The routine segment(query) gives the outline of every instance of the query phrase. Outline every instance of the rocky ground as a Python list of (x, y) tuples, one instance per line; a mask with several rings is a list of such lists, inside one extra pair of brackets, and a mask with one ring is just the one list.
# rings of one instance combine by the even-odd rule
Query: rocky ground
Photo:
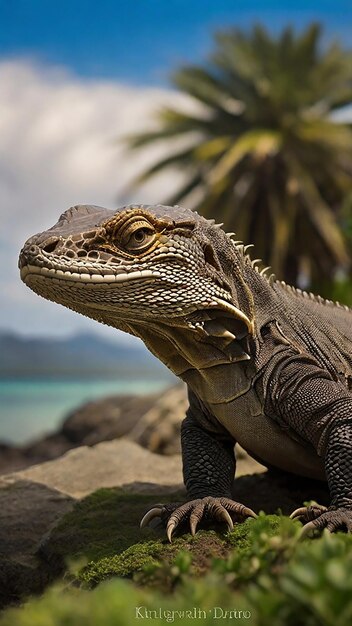
[[(119, 574), (121, 567), (127, 567), (126, 560), (133, 546), (137, 545), (129, 563), (130, 570), (138, 566), (138, 550), (153, 550), (168, 554), (162, 528), (139, 530), (139, 521), (148, 507), (158, 502), (182, 501), (186, 495), (183, 487), (180, 455), (161, 455), (150, 452), (134, 442), (121, 439), (73, 449), (58, 459), (2, 476), (0, 482), (0, 606), (16, 603), (26, 595), (39, 592), (71, 563), (83, 558), (89, 561), (88, 577), (94, 580)], [(258, 511), (273, 512), (280, 508), (286, 514), (307, 499), (318, 498), (323, 504), (327, 498), (326, 488), (319, 484), (264, 472), (244, 475), (250, 467), (244, 458), (239, 460), (239, 477), (236, 483), (235, 498)], [(200, 544), (189, 545), (190, 538), (178, 540), (177, 548), (195, 549), (197, 554), (216, 554), (220, 544), (212, 534), (202, 533)], [(123, 560), (117, 559), (118, 555), (123, 555)]]
[[(189, 535), (176, 541), (171, 549), (166, 543), (163, 527), (139, 530), (139, 521), (148, 507), (157, 502), (183, 500), (186, 496), (183, 486), (179, 439), (180, 424), (187, 404), (184, 387), (178, 386), (158, 396), (112, 398), (86, 405), (67, 418), (58, 433), (17, 451), (19, 457), (3, 457), (3, 470), (8, 471), (0, 477), (0, 605), (16, 604), (29, 594), (41, 592), (49, 582), (82, 559), (87, 564), (80, 567), (82, 580), (94, 584), (111, 575), (131, 575), (132, 571), (155, 556), (167, 560), (179, 547), (193, 553), (197, 567), (204, 568), (211, 555), (221, 556), (225, 544), (217, 533), (201, 533), (195, 541)], [(257, 511), (273, 512), (280, 508), (286, 514), (306, 500), (314, 498), (323, 503), (328, 499), (325, 487), (319, 484), (268, 472), (239, 448), (235, 498)], [(14, 472), (8, 469), (12, 467), (23, 467)], [(37, 463), (48, 457), (53, 460)]]

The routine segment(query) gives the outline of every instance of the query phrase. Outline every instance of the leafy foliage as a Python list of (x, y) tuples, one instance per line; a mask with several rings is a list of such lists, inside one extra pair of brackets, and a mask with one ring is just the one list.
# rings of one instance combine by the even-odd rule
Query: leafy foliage
[[(177, 625), (187, 623), (195, 621), (208, 625), (221, 618), (221, 623), (230, 624), (238, 621), (260, 626), (346, 626), (352, 622), (352, 537), (344, 534), (330, 535), (326, 530), (320, 539), (299, 541), (299, 524), (283, 517), (260, 515), (258, 519), (236, 526), (234, 532), (228, 534), (226, 541), (234, 546), (225, 559), (215, 559), (204, 577), (194, 576), (192, 557), (184, 550), (175, 555), (171, 563), (157, 562), (145, 565), (143, 572), (136, 574), (134, 582), (116, 578), (101, 584), (91, 591), (73, 586), (61, 585), (48, 590), (42, 598), (31, 600), (21, 608), (7, 610), (0, 619), (0, 626), (77, 626), (84, 623), (88, 625), (122, 626), (135, 621), (138, 609), (146, 616), (146, 611), (151, 611), (153, 624), (160, 625), (170, 621)], [(164, 583), (165, 579), (172, 581), (166, 592)], [(194, 610), (200, 610), (200, 618), (194, 619)], [(231, 617), (230, 611), (237, 611), (237, 618)]]
[[(248, 34), (236, 29), (218, 34), (215, 39), (215, 50), (209, 62), (203, 66), (186, 66), (172, 76), (173, 85), (194, 99), (196, 105), (191, 113), (169, 107), (160, 112), (156, 130), (129, 137), (129, 146), (133, 149), (142, 148), (158, 141), (171, 143), (178, 138), (177, 147), (138, 178), (139, 183), (171, 166), (185, 171), (185, 184), (174, 197), (163, 199), (170, 204), (182, 202), (196, 209), (207, 217), (214, 217), (247, 243), (252, 242), (256, 245), (256, 254), (262, 257), (281, 278), (294, 283), (301, 272), (314, 279), (321, 275), (333, 277), (337, 268), (346, 266), (348, 259), (347, 247), (336, 218), (345, 195), (352, 191), (352, 133), (349, 125), (333, 122), (333, 115), (336, 110), (352, 102), (352, 55), (334, 43), (323, 50), (320, 39), (320, 28), (315, 23), (299, 35), (290, 27), (274, 38), (258, 24)], [(184, 142), (180, 150), (180, 137)]]

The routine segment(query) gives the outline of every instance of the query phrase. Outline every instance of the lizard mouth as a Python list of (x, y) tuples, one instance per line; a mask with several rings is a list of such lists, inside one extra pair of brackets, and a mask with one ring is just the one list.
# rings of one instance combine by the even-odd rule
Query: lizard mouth
[(211, 343), (224, 353), (231, 362), (241, 362), (251, 360), (248, 344), (249, 336), (254, 334), (254, 324), (242, 311), (233, 305), (224, 301), (219, 298), (215, 298), (209, 306), (203, 309), (199, 309), (192, 314), (188, 316), (187, 321), (188, 327), (198, 334), (199, 340), (207, 343)]
[(151, 270), (145, 270), (107, 274), (101, 274), (79, 273), (54, 269), (43, 266), (31, 265), (24, 265), (21, 269), (20, 273), (22, 281), (27, 284), (32, 279), (42, 278), (62, 282), (69, 282), (79, 284), (113, 284), (157, 277), (158, 273)]
[(250, 320), (248, 316), (242, 311), (231, 303), (223, 300), (219, 298), (214, 298), (215, 302), (217, 303), (219, 307), (224, 313), (225, 320), (229, 317), (243, 326), (244, 325), (247, 329), (247, 334), (254, 335), (254, 324), (253, 320)]
[(201, 332), (203, 334), (224, 339), (228, 342), (242, 339), (249, 335), (254, 335), (254, 322), (250, 320), (246, 314), (232, 304), (220, 298), (213, 298), (212, 302), (202, 309), (198, 309), (187, 317), (187, 321), (190, 327)]
[[(45, 297), (56, 300), (55, 295), (55, 286), (61, 287), (60, 300), (66, 299), (61, 289), (66, 286), (71, 289), (77, 288), (77, 292), (82, 293), (81, 288), (88, 286), (97, 290), (107, 288), (111, 289), (115, 286), (122, 285), (143, 281), (143, 283), (153, 282), (160, 277), (160, 271), (148, 269), (138, 270), (115, 269), (114, 273), (105, 273), (71, 272), (67, 270), (51, 268), (47, 266), (42, 266), (28, 263), (22, 266), (20, 271), (21, 279), (27, 286), (40, 295), (45, 293)], [(254, 334), (254, 324), (245, 313), (224, 298), (214, 296), (201, 308), (188, 302), (187, 325), (203, 334), (220, 337), (227, 340), (239, 339)], [(108, 303), (90, 302), (88, 297), (84, 303), (87, 308), (101, 308), (107, 311)], [(184, 312), (175, 312), (176, 317), (184, 317)], [(48, 296), (49, 290), (53, 294)]]

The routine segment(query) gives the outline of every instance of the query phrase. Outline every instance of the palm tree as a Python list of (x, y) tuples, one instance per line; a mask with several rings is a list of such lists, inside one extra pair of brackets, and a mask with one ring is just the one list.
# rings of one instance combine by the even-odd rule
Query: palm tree
[(136, 182), (141, 183), (166, 168), (177, 167), (185, 173), (185, 183), (173, 197), (162, 199), (167, 203), (181, 203), (224, 223), (227, 230), (235, 231), (238, 239), (254, 243), (259, 254), (278, 276), (295, 283), (302, 273), (310, 280), (322, 275), (333, 277), (337, 269), (348, 265), (349, 257), (346, 244), (338, 224), (339, 208), (346, 194), (352, 191), (352, 131), (348, 125), (334, 121), (334, 112), (352, 102), (352, 54), (334, 43), (324, 50), (321, 45), (321, 29), (314, 24), (298, 35), (290, 27), (274, 38), (259, 24), (249, 33), (233, 30), (216, 35), (216, 49), (207, 66), (186, 66), (173, 75), (172, 81), (177, 88), (193, 98), (197, 105), (192, 113), (173, 108), (165, 108), (158, 115), (158, 126), (156, 130), (128, 137), (129, 148), (137, 149), (159, 142), (170, 143), (170, 152), (141, 175)]

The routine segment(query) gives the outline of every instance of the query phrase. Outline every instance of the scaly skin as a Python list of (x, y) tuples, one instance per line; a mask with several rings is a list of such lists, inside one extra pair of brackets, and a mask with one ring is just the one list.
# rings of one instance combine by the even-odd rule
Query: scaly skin
[(352, 531), (352, 315), (349, 309), (291, 288), (260, 273), (239, 242), (235, 242), (217, 224), (183, 208), (145, 205), (123, 207), (115, 211), (83, 205), (67, 210), (52, 228), (29, 239), (20, 253), (21, 277), (32, 290), (44, 297), (99, 321), (140, 337), (151, 351), (188, 385), (190, 404), (182, 429), (182, 446), (184, 477), (190, 501), (155, 507), (142, 519), (142, 526), (158, 515), (166, 522), (169, 539), (181, 523), (188, 521), (193, 534), (204, 517), (226, 522), (228, 526), (256, 513), (232, 499), (235, 468), (234, 445), (237, 441), (262, 463), (305, 476), (328, 481), (332, 502), (328, 510), (318, 506), (299, 509), (292, 515), (305, 523), (304, 533), (323, 529)]

